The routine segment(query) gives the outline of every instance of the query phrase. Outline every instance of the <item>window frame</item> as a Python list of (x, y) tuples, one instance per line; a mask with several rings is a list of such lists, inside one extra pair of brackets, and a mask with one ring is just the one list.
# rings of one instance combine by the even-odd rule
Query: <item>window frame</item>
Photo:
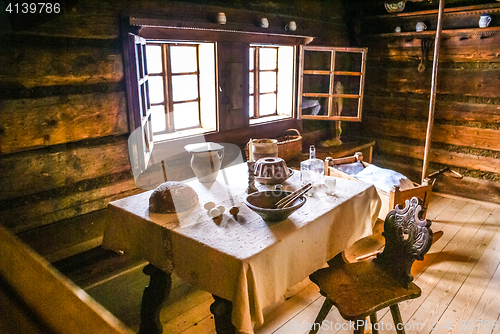
[(132, 170), (136, 174), (140, 173), (146, 169), (151, 158), (154, 145), (152, 126), (151, 108), (149, 94), (149, 76), (146, 61), (146, 53), (145, 49), (146, 41), (144, 38), (132, 33), (127, 33), (124, 37), (124, 60), (128, 65), (125, 69), (125, 73), (127, 93), (127, 101), (129, 128), (131, 134), (129, 138), (129, 152)]
[[(361, 121), (362, 117), (362, 106), (364, 91), (364, 84), (366, 68), (366, 60), (367, 48), (338, 47), (320, 46), (300, 46), (299, 82), (298, 97), (298, 119), (305, 119), (326, 120), (347, 121)], [(308, 51), (332, 52), (330, 67), (330, 71), (322, 70), (304, 70), (304, 63), (305, 58), (304, 54)], [(343, 52), (360, 53), (361, 57), (360, 72), (344, 71), (340, 71), (336, 70), (335, 56), (337, 52)], [(304, 83), (304, 74), (311, 75), (329, 75), (329, 89), (328, 93), (303, 93)], [(321, 97), (328, 98), (328, 115), (303, 115), (303, 97)], [(336, 94), (334, 86), (336, 76), (360, 76), (359, 94)], [(338, 98), (358, 99), (358, 105), (357, 116), (337, 116), (333, 115), (333, 99)]]
[[(254, 104), (253, 116), (250, 116), (250, 109), (249, 114), (250, 120), (255, 119), (272, 116), (278, 116), (278, 97), (277, 99), (278, 91), (278, 46), (272, 45), (250, 45), (248, 49), (254, 49), (253, 58), (253, 69), (249, 69), (249, 73), (254, 73), (253, 82), (253, 92), (249, 92), (249, 98), (253, 96), (253, 106)], [(262, 48), (275, 49), (276, 53), (275, 65), (274, 69), (260, 70), (260, 51)], [(275, 72), (276, 80), (275, 91), (260, 93), (260, 76), (261, 72)], [(274, 94), (276, 103), (274, 113), (261, 116), (260, 113), (260, 97), (263, 95), (268, 95), (270, 94)]]
[[(215, 43), (215, 120), (216, 128), (210, 131), (199, 131), (193, 130), (173, 132), (169, 134), (155, 136), (154, 140), (156, 148), (160, 149), (162, 143), (183, 140), (190, 137), (202, 134), (207, 138), (223, 138), (225, 133), (235, 133), (242, 134), (247, 132), (237, 129), (259, 127), (274, 129), (277, 127), (269, 125), (279, 123), (277, 128), (286, 127), (297, 127), (297, 99), (299, 46), (311, 43), (315, 38), (290, 31), (283, 32), (282, 28), (271, 28), (263, 30), (261, 28), (238, 23), (233, 23), (222, 26), (214, 23), (197, 21), (189, 21), (174, 19), (161, 19), (145, 16), (128, 16), (122, 18), (121, 27), (124, 32), (123, 36), (131, 32), (149, 41), (161, 42), (166, 41), (182, 41), (196, 43)], [(231, 87), (226, 80), (228, 64), (233, 63), (248, 64), (248, 49), (251, 44), (294, 46), (294, 77), (295, 83), (292, 89), (291, 106), (291, 115), (282, 115), (262, 118), (256, 121), (250, 122), (248, 108), (248, 69), (242, 68), (244, 82), (241, 87), (243, 91), (242, 104), (245, 113), (235, 118), (236, 109), (231, 109), (227, 99), (227, 93)], [(241, 58), (236, 58), (239, 51), (246, 46), (246, 54)], [(135, 111), (128, 107), (129, 119), (133, 119)], [(129, 68), (130, 62), (124, 58), (125, 67)], [(220, 46), (229, 53), (220, 54)], [(133, 129), (132, 122), (129, 122), (132, 133)], [(127, 81), (127, 96), (129, 89), (129, 85)], [(256, 130), (250, 130), (251, 134)]]
[[(163, 84), (163, 92), (164, 98), (163, 102), (151, 103), (152, 106), (159, 106), (163, 105), (165, 116), (165, 130), (154, 132), (154, 136), (170, 135), (178, 132), (199, 129), (201, 133), (213, 131), (215, 129), (208, 129), (203, 128), (201, 99), (200, 66), (200, 44), (205, 43), (209, 43), (214, 45), (214, 68), (216, 71), (217, 65), (216, 50), (217, 46), (216, 42), (183, 41), (163, 40), (151, 40), (147, 39), (146, 45), (161, 47), (162, 69), (162, 73), (150, 73), (150, 77), (161, 77)], [(190, 72), (172, 73), (171, 68), (171, 58), (170, 54), (172, 46), (187, 46), (196, 48), (196, 72)], [(173, 101), (173, 93), (172, 78), (176, 76), (183, 76), (186, 75), (196, 75), (197, 87), (197, 97), (194, 99), (178, 101)], [(198, 125), (179, 129), (175, 129), (174, 110), (174, 105), (191, 102), (197, 102), (198, 106)], [(217, 76), (214, 72), (215, 81), (214, 94), (217, 100)], [(218, 117), (214, 115), (216, 125), (215, 128), (218, 129), (217, 121)], [(217, 113), (218, 105), (216, 100), (215, 107), (215, 112)]]
[[(248, 113), (250, 126), (257, 125), (266, 122), (272, 122), (296, 118), (297, 113), (296, 110), (296, 102), (298, 83), (297, 84), (298, 55), (298, 45), (283, 43), (261, 44), (263, 43), (249, 43), (249, 50), (254, 48), (253, 57), (253, 69), (249, 66), (248, 70), (249, 78), (251, 73), (253, 73), (253, 92), (249, 92), (249, 100), (253, 95), (253, 104), (254, 108), (252, 117), (250, 114), (250, 103)], [(293, 55), (291, 73), (292, 78), (291, 99), (292, 100), (289, 114), (279, 114), (280, 88), (280, 69), (279, 65), (280, 53), (280, 48), (287, 47), (293, 48)], [(260, 88), (260, 72), (275, 72), (276, 80), (276, 89), (273, 91), (266, 92), (255, 94)], [(275, 65), (274, 69), (260, 69), (260, 49), (276, 49), (276, 54)], [(263, 95), (268, 95), (271, 94), (275, 94), (275, 110), (273, 114), (260, 115), (260, 97)]]

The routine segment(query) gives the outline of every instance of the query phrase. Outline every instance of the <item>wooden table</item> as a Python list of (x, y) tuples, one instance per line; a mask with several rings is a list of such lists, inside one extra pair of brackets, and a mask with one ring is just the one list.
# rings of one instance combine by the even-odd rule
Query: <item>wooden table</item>
[[(144, 292), (140, 333), (161, 333), (158, 318), (159, 309), (170, 288), (170, 273), (174, 272), (184, 280), (213, 294), (216, 301), (211, 307), (218, 333), (231, 333), (236, 329), (244, 333), (253, 333), (253, 326), (263, 324), (263, 309), (279, 300), (288, 287), (301, 281), (338, 253), (359, 239), (371, 234), (380, 206), (380, 199), (374, 187), (365, 183), (338, 179), (336, 196), (327, 196), (321, 188), (312, 197), (308, 196), (305, 205), (284, 221), (273, 223), (266, 223), (254, 212), (244, 205), (245, 191), (248, 185), (246, 164), (240, 164), (221, 170), (214, 184), (201, 184), (195, 179), (187, 183), (197, 192), (199, 199), (198, 206), (190, 211), (178, 214), (151, 214), (148, 207), (150, 191), (112, 202), (108, 207), (109, 221), (104, 234), (103, 246), (118, 251), (129, 252), (150, 261), (144, 272), (151, 275), (151, 284)], [(224, 206), (226, 211), (221, 219), (215, 220), (209, 217), (203, 206), (208, 201)], [(283, 184), (285, 189), (292, 190), (300, 187), (300, 176), (298, 171)], [(227, 212), (233, 204), (240, 208), (239, 216), (233, 217)], [(257, 185), (262, 191), (270, 186)]]

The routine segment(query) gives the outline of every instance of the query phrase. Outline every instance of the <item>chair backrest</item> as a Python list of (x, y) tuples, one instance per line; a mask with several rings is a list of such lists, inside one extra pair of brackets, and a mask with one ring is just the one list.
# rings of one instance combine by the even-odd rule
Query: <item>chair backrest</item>
[(389, 212), (384, 223), (384, 230), (383, 235), (385, 239), (385, 247), (382, 253), (380, 253), (374, 261), (379, 265), (392, 277), (406, 287), (413, 279), (411, 272), (412, 263), (416, 260), (422, 260), (424, 256), (430, 248), (432, 244), (432, 230), (430, 229), (431, 221), (422, 218), (422, 209), (421, 202), (416, 196), (405, 202), (405, 207), (401, 209), (399, 206)]

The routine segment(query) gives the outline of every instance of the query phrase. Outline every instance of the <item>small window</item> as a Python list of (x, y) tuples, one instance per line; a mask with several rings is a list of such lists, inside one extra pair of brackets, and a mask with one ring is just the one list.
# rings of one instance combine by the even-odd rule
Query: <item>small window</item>
[(301, 64), (300, 68), (301, 76), (299, 95), (300, 117), (304, 119), (320, 119), (354, 121), (361, 121), (362, 102), (363, 96), (366, 48), (347, 48), (315, 47), (303, 46), (301, 50)]
[(153, 131), (156, 140), (164, 135), (173, 134), (177, 135), (181, 132), (186, 134), (213, 131), (217, 129), (216, 118), (215, 43), (193, 43), (146, 41), (147, 63), (149, 74), (151, 110)]
[(251, 45), (249, 49), (249, 115), (251, 124), (284, 118), (292, 117), (295, 81), (294, 77), (295, 61), (295, 48), (291, 46), (265, 45)]

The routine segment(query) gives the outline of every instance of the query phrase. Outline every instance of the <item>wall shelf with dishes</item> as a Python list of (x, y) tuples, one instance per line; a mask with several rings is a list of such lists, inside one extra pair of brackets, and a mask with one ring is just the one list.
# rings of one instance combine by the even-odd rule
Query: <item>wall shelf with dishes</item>
[[(446, 37), (454, 37), (458, 36), (466, 38), (470, 38), (474, 36), (480, 36), (480, 38), (486, 38), (491, 35), (500, 33), (500, 27), (488, 27), (484, 28), (476, 28), (454, 29), (446, 29), (442, 30), (441, 36)], [(434, 38), (436, 34), (436, 30), (428, 31), (415, 32), (417, 31), (402, 32), (384, 33), (373, 35), (365, 35), (365, 37), (372, 36), (376, 36), (386, 38), (404, 38), (427, 39)]]
[[(380, 37), (384, 38), (391, 37), (404, 38), (431, 39), (435, 37), (437, 26), (438, 10), (424, 10), (426, 11), (405, 12), (372, 16), (366, 16), (360, 24), (360, 35), (364, 37)], [(443, 16), (442, 29), (442, 36), (447, 37), (453, 37), (458, 36), (466, 38), (477, 36), (484, 38), (500, 32), (500, 3), (493, 3), (489, 4), (460, 7), (445, 8)]]

